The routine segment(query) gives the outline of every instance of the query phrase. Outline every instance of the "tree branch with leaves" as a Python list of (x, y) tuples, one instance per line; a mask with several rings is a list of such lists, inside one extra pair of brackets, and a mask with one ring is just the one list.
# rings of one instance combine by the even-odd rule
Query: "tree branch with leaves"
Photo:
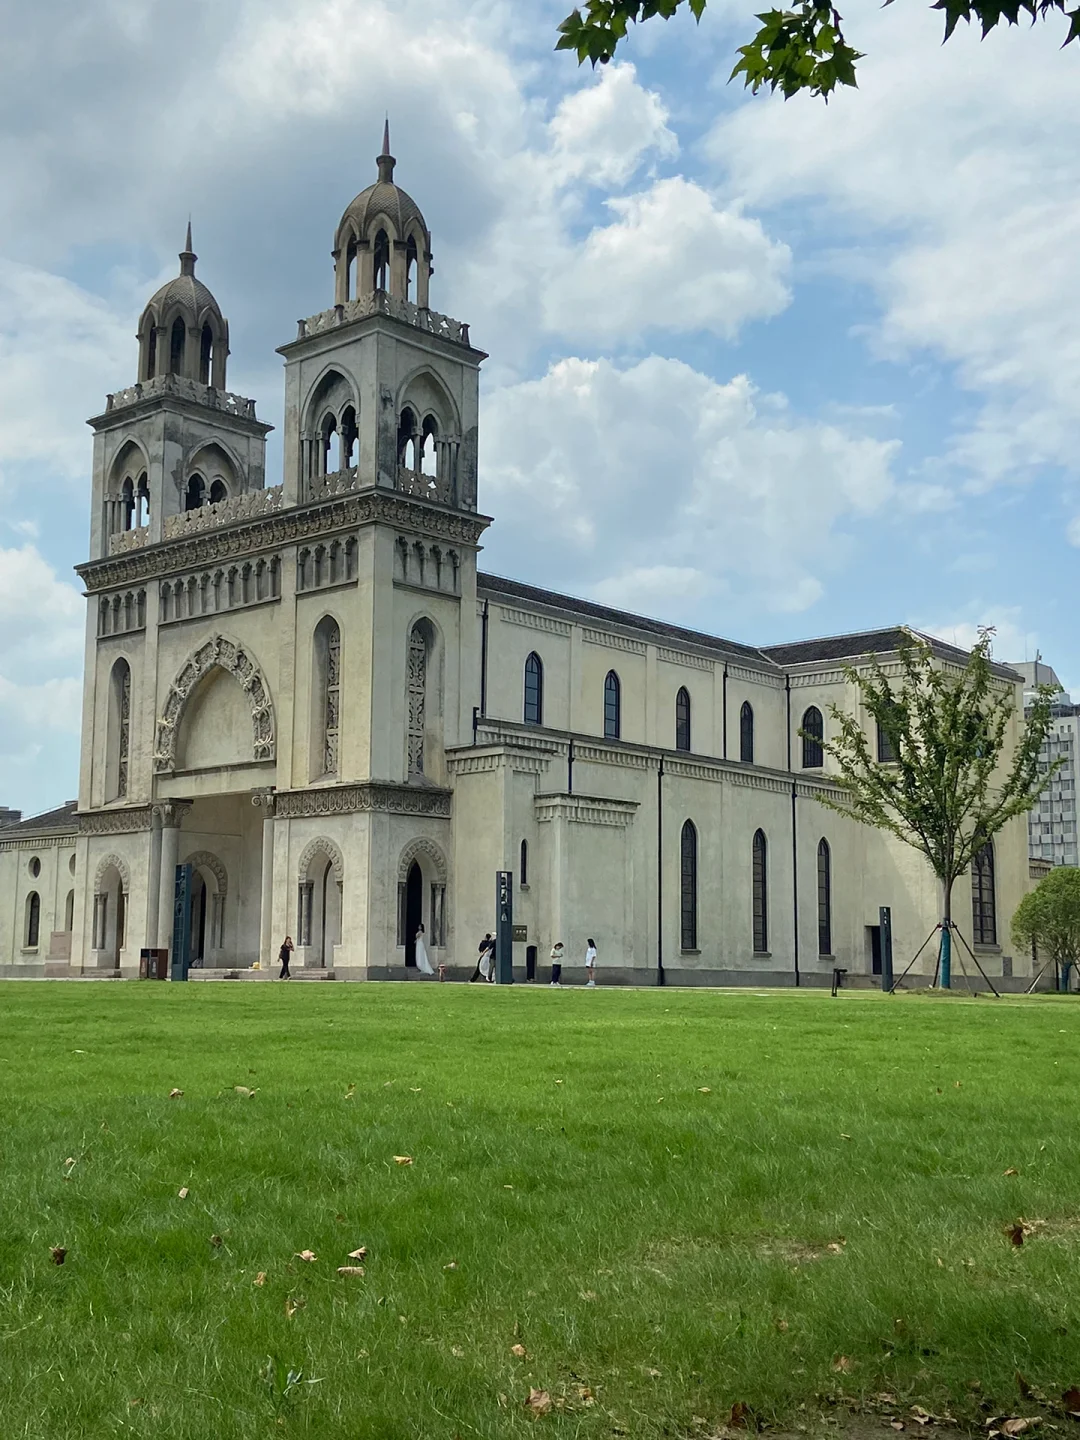
[(1060, 983), (1067, 985), (1069, 967), (1080, 965), (1080, 870), (1065, 866), (1056, 868), (1023, 898), (1012, 919), (1011, 932), (1014, 943), (1019, 947), (1027, 948), (1053, 962)]
[[(990, 840), (1013, 818), (1027, 813), (1061, 762), (1046, 766), (1039, 756), (1051, 723), (1052, 686), (1040, 687), (1023, 723), (1014, 748), (1009, 745), (1016, 712), (1014, 685), (995, 674), (991, 659), (992, 629), (983, 629), (960, 674), (942, 664), (927, 641), (915, 634), (897, 650), (897, 674), (889, 674), (875, 655), (862, 666), (847, 665), (843, 671), (862, 701), (857, 714), (830, 705), (835, 730), (820, 743), (835, 765), (835, 783), (843, 792), (842, 800), (819, 794), (819, 802), (865, 825), (887, 832), (923, 854), (942, 887), (940, 962), (943, 987), (951, 984), (952, 887)], [(865, 712), (876, 732), (873, 750), (863, 716)]]
[[(832, 4), (814, 0), (802, 0), (791, 9), (775, 9), (756, 15), (760, 27), (749, 43), (738, 47), (739, 58), (729, 78), (740, 75), (755, 94), (764, 86), (789, 98), (804, 90), (827, 99), (837, 85), (856, 87), (856, 64), (864, 56), (845, 41), (842, 16)], [(608, 63), (627, 37), (629, 27), (656, 18), (670, 19), (684, 4), (698, 22), (706, 9), (706, 0), (586, 0), (561, 22), (556, 48), (574, 51), (580, 63)], [(948, 40), (961, 20), (981, 27), (983, 38), (1000, 24), (1016, 25), (1025, 17), (1033, 23), (1061, 14), (1069, 23), (1063, 46), (1080, 39), (1080, 3), (1070, 8), (1069, 0), (935, 0), (931, 7), (944, 13), (944, 40)]]

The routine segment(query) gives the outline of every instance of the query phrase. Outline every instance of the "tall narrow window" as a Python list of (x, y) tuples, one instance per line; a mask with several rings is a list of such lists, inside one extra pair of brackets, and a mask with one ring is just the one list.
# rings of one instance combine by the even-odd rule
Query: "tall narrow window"
[(380, 229), (376, 235), (374, 249), (374, 287), (376, 291), (385, 291), (389, 290), (390, 252), (390, 242), (385, 230)]
[(410, 633), (407, 674), (408, 738), (408, 772), (411, 777), (425, 774), (426, 683), (427, 669), (427, 639), (418, 623)]
[(406, 245), (406, 299), (411, 302), (415, 302), (416, 298), (417, 258), (417, 244), (414, 236), (410, 235)]
[(760, 828), (753, 837), (752, 852), (752, 892), (753, 948), (755, 953), (767, 954), (768, 946), (767, 848), (766, 838)]
[(972, 864), (973, 939), (975, 944), (997, 945), (994, 861), (993, 843), (989, 840), (976, 855)]
[(536, 652), (531, 652), (525, 663), (524, 674), (524, 722), (539, 725), (543, 723), (543, 664)]
[(203, 324), (200, 340), (200, 353), (199, 376), (201, 383), (207, 385), (211, 384), (212, 365), (213, 335), (209, 324)]
[(817, 854), (817, 898), (818, 920), (818, 953), (822, 956), (832, 955), (831, 918), (831, 860), (830, 847), (823, 837), (819, 843)]
[(742, 763), (754, 763), (754, 715), (752, 707), (748, 702), (744, 702), (740, 711), (740, 759)]
[(65, 931), (69, 933), (73, 930), (74, 904), (75, 893), (74, 890), (68, 890), (65, 905)]
[(40, 900), (37, 892), (31, 892), (27, 898), (26, 909), (26, 915), (25, 944), (26, 948), (37, 948), (39, 940), (40, 918)]
[(688, 819), (682, 828), (680, 850), (680, 914), (681, 948), (685, 950), (697, 950), (697, 832), (692, 822)]
[(131, 721), (131, 672), (127, 661), (119, 658), (112, 668), (109, 687), (109, 705), (106, 759), (106, 801), (121, 799), (127, 795), (129, 786), (130, 727)]
[(206, 496), (206, 486), (203, 477), (195, 472), (189, 479), (186, 489), (184, 507), (186, 511), (199, 509), (204, 503)]
[(691, 702), (689, 692), (685, 687), (681, 687), (677, 693), (675, 707), (675, 746), (677, 750), (690, 752), (691, 748)]
[(338, 773), (340, 760), (341, 678), (341, 639), (339, 626), (332, 616), (324, 616), (314, 630), (311, 726), (311, 779)]
[(891, 737), (878, 721), (877, 728), (877, 749), (878, 761), (882, 763), (895, 763), (898, 759), (895, 746)]
[(804, 713), (802, 721), (802, 768), (822, 768), (824, 763), (823, 741), (824, 733), (823, 713), (815, 706), (811, 706)]
[(445, 932), (445, 885), (440, 883), (432, 883), (430, 887), (430, 908), (429, 943), (432, 948), (442, 948), (446, 945)]
[(528, 886), (528, 846), (527, 841), (523, 839), (520, 845), (519, 884), (523, 888)]
[(172, 325), (170, 335), (169, 372), (176, 374), (182, 374), (184, 367), (184, 362), (186, 338), (186, 329), (183, 318), (177, 315)]
[(621, 732), (621, 688), (618, 675), (612, 669), (606, 676), (604, 686), (604, 737), (610, 739), (619, 739)]

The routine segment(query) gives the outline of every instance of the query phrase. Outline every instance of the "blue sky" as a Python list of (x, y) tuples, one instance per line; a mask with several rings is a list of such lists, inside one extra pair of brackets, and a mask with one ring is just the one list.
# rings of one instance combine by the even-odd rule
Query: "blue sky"
[[(864, 52), (859, 89), (832, 100), (756, 98), (724, 83), (755, 7), (712, 0), (700, 28), (686, 16), (637, 31), (617, 64), (594, 74), (550, 47), (568, 0), (244, 0), (165, 7), (148, 0), (104, 0), (92, 10), (61, 0), (15, 14), (0, 60), (0, 177), (6, 204), (0, 263), (0, 802), (36, 811), (76, 794), (84, 600), (70, 568), (86, 554), (91, 446), (84, 420), (136, 375), (135, 323), (147, 296), (173, 272), (190, 210), (200, 270), (231, 322), (230, 388), (256, 398), (262, 418), (280, 425), (281, 369), (273, 348), (295, 335), (295, 321), (332, 303), (329, 245), (345, 204), (372, 179), (384, 111), (390, 112), (398, 181), (421, 203), (435, 241), (432, 305), (468, 322), (485, 351), (479, 502), (494, 519), (481, 564), (503, 573), (758, 643), (906, 621), (964, 643), (982, 622), (997, 625), (1001, 659), (1041, 654), (1080, 690), (1073, 579), (1080, 537), (1080, 289), (1075, 282), (1080, 243), (1080, 54), (1050, 26), (940, 42), (941, 18), (920, 5), (852, 9), (849, 38)], [(278, 435), (271, 436), (269, 480), (279, 479)]]

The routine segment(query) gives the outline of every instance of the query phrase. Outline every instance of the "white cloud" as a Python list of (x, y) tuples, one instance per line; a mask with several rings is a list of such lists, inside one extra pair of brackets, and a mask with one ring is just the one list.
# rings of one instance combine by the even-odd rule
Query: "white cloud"
[(549, 126), (552, 163), (563, 183), (576, 178), (609, 189), (627, 184), (636, 173), (644, 158), (651, 153), (661, 157), (673, 157), (678, 151), (678, 140), (667, 124), (668, 114), (657, 93), (645, 90), (637, 83), (635, 67), (628, 64), (613, 64), (600, 71), (599, 82), (573, 91), (562, 100)]
[(788, 247), (770, 240), (760, 223), (735, 209), (721, 210), (701, 187), (680, 177), (658, 181), (646, 192), (607, 201), (617, 221), (592, 231), (582, 247), (551, 277), (545, 292), (544, 314), (547, 327), (571, 338), (610, 341), (640, 335), (651, 329), (675, 331), (709, 331), (732, 339), (746, 321), (775, 315), (791, 301), (788, 285), (791, 257)]
[(689, 619), (704, 595), (723, 595), (728, 632), (748, 631), (762, 607), (775, 611), (805, 609), (821, 595), (822, 576), (842, 558), (844, 523), (877, 513), (895, 492), (890, 470), (897, 446), (789, 415), (782, 397), (761, 395), (744, 375), (722, 385), (682, 362), (653, 356), (622, 369), (608, 360), (565, 359), (553, 365), (542, 378), (503, 388), (489, 396), (482, 443), (483, 503), (500, 517), (487, 542), (495, 566), (501, 553), (544, 555), (532, 578), (628, 604), (647, 602), (673, 618)]
[(1004, 663), (1017, 662), (1034, 657), (1038, 644), (1038, 634), (1026, 623), (1021, 606), (977, 602), (968, 606), (957, 616), (926, 623), (916, 620), (910, 622), (914, 628), (965, 649), (971, 649), (978, 640), (980, 629), (989, 627), (995, 630), (992, 648), (994, 658)]
[(1080, 290), (1075, 283), (1075, 255), (1080, 252), (1080, 149), (1074, 144), (1080, 113), (1075, 54), (1060, 51), (1060, 25), (997, 30), (984, 42), (964, 26), (942, 47), (940, 13), (890, 7), (854, 16), (851, 39), (868, 56), (860, 65), (859, 90), (838, 94), (828, 107), (804, 97), (790, 103), (758, 99), (717, 123), (709, 144), (739, 193), (755, 205), (792, 203), (833, 242), (843, 233), (849, 271), (878, 290), (884, 312), (873, 338), (878, 353), (896, 360), (929, 352), (954, 366), (957, 382), (979, 398), (975, 414), (958, 417), (949, 456), (980, 484), (1027, 476), (1048, 463), (1076, 471), (1080, 442), (1080, 343)]

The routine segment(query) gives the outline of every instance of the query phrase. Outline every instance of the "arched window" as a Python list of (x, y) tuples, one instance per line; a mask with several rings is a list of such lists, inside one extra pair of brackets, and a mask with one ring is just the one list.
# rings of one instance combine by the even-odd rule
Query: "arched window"
[(691, 748), (691, 702), (689, 692), (685, 687), (681, 687), (677, 693), (675, 707), (675, 746), (677, 750), (690, 752)]
[(336, 417), (331, 413), (327, 413), (324, 417), (320, 427), (320, 459), (319, 474), (331, 474), (331, 451), (334, 438), (337, 432), (337, 426)]
[(121, 502), (122, 528), (126, 531), (134, 528), (136, 510), (135, 493), (131, 477), (125, 477), (121, 489)]
[(899, 759), (892, 739), (878, 721), (877, 726), (877, 751), (878, 761), (882, 763), (894, 763)]
[(972, 865), (973, 940), (976, 945), (997, 945), (994, 854), (992, 841), (988, 841), (975, 856)]
[(113, 664), (109, 683), (106, 764), (106, 801), (124, 798), (128, 794), (129, 771), (131, 696), (131, 672), (127, 661), (121, 657)]
[(421, 442), (421, 451), (419, 468), (421, 472), (429, 477), (437, 477), (438, 461), (437, 443), (438, 427), (437, 422), (432, 416), (428, 416), (423, 423)]
[(810, 706), (804, 713), (802, 720), (802, 768), (821, 768), (824, 763), (823, 741), (824, 727), (822, 712), (815, 706)]
[(339, 766), (341, 649), (340, 628), (332, 616), (324, 616), (315, 628), (313, 663), (312, 759), (311, 770), (313, 778), (337, 774)]
[(389, 287), (390, 253), (390, 243), (385, 230), (380, 229), (375, 237), (374, 254), (374, 287), (376, 291), (387, 291)]
[(150, 517), (150, 503), (148, 479), (147, 473), (143, 471), (139, 477), (135, 498), (135, 524), (140, 528), (148, 526)]
[(186, 328), (183, 318), (178, 315), (172, 325), (170, 335), (170, 347), (169, 372), (176, 374), (183, 374), (186, 339)]
[(526, 660), (524, 670), (524, 722), (539, 725), (543, 723), (543, 664), (537, 653), (532, 651)]
[(196, 510), (202, 506), (206, 497), (206, 485), (202, 476), (194, 472), (190, 477), (186, 487), (184, 507), (186, 511)]
[(527, 887), (528, 883), (528, 846), (527, 841), (523, 839), (520, 845), (519, 884), (522, 887)]
[(70, 934), (73, 929), (74, 904), (75, 893), (73, 889), (67, 892), (65, 907), (65, 931)]
[(767, 884), (767, 842), (763, 832), (759, 829), (754, 834), (752, 848), (752, 896), (753, 948), (755, 953), (763, 954), (768, 952), (768, 907)]
[(405, 407), (401, 413), (398, 430), (398, 464), (408, 471), (415, 471), (417, 467), (417, 443), (416, 439), (417, 427), (415, 416), (409, 407)]
[(621, 734), (621, 687), (618, 675), (613, 670), (608, 672), (604, 684), (604, 737), (610, 739), (619, 739)]
[(682, 827), (680, 849), (680, 920), (681, 948), (685, 950), (697, 950), (697, 833), (692, 821), (687, 820)]
[(752, 707), (749, 702), (744, 702), (740, 711), (740, 762), (745, 763), (754, 763), (754, 715)]
[(425, 772), (426, 701), (427, 677), (427, 638), (421, 625), (417, 622), (410, 632), (407, 673), (408, 753), (408, 772), (410, 776), (422, 776)]
[(25, 948), (37, 948), (39, 941), (40, 917), (40, 900), (37, 892), (31, 892), (26, 899)]
[(358, 436), (358, 429), (355, 408), (350, 405), (342, 412), (340, 429), (341, 449), (340, 468), (348, 470), (354, 463), (354, 454), (357, 448)]
[(406, 247), (406, 299), (415, 302), (416, 297), (415, 288), (417, 269), (417, 247), (415, 237), (410, 234)]
[(225, 501), (228, 497), (228, 491), (225, 482), (218, 477), (212, 483), (209, 496), (210, 502), (216, 504)]
[(213, 339), (212, 331), (209, 324), (203, 324), (200, 342), (200, 357), (199, 376), (201, 383), (208, 385), (211, 383)]
[(817, 854), (817, 899), (818, 921), (818, 953), (822, 956), (832, 955), (831, 941), (831, 860), (830, 847), (823, 837), (819, 843)]

